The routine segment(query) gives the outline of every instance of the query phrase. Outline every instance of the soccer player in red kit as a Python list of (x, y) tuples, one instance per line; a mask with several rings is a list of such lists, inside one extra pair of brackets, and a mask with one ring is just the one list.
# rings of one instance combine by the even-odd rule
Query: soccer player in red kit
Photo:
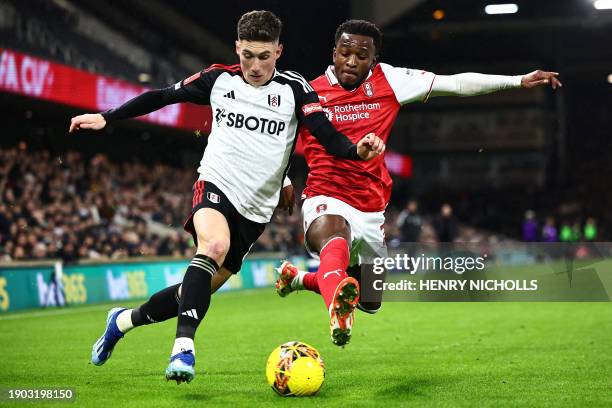
[[(306, 247), (310, 254), (321, 258), (317, 273), (306, 273), (285, 261), (278, 269), (280, 276), (276, 284), (278, 295), (285, 296), (296, 289), (307, 289), (321, 294), (329, 311), (331, 336), (334, 344), (344, 345), (350, 340), (355, 306), (366, 313), (376, 313), (381, 306), (382, 292), (378, 291), (368, 299), (360, 299), (359, 279), (369, 280), (367, 274), (360, 274), (359, 261), (366, 254), (379, 254), (384, 248), (384, 211), (390, 199), (392, 182), (382, 154), (369, 162), (341, 161), (328, 154), (307, 129), (301, 129), (300, 133), (309, 170), (302, 207)], [(413, 102), (426, 102), (428, 98), (438, 96), (469, 96), (516, 88), (529, 88), (549, 84), (555, 89), (561, 85), (555, 72), (535, 71), (527, 75), (507, 76), (471, 73), (443, 76), (420, 70), (395, 67), (378, 61), (378, 52), (381, 46), (382, 34), (374, 24), (363, 20), (348, 20), (339, 26), (335, 34), (335, 46), (333, 52), (333, 65), (328, 67), (325, 73), (311, 82), (330, 121), (344, 134), (359, 135), (368, 130), (374, 132), (386, 143), (393, 124), (402, 105)]]

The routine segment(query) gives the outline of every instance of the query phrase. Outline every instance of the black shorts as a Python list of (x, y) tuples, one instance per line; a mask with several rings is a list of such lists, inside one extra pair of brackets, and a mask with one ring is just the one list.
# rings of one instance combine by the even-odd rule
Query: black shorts
[(197, 236), (193, 221), (193, 217), (196, 211), (202, 208), (212, 208), (223, 214), (226, 219), (229, 226), (230, 234), (230, 247), (223, 264), (226, 269), (235, 274), (239, 272), (244, 258), (249, 253), (250, 249), (254, 243), (264, 231), (266, 224), (259, 223), (249, 220), (237, 211), (221, 190), (212, 183), (199, 180), (193, 186), (192, 210), (191, 214), (184, 224), (185, 231), (191, 233), (197, 246)]

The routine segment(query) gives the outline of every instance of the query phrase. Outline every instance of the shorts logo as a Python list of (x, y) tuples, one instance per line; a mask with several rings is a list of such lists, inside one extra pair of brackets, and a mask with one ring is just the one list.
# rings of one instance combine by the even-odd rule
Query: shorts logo
[(363, 90), (366, 96), (371, 97), (374, 95), (374, 89), (373, 85), (369, 82), (365, 82), (363, 85)]
[(276, 108), (280, 106), (281, 100), (281, 96), (277, 94), (271, 94), (269, 95), (268, 96), (268, 105), (271, 107)]
[(316, 213), (318, 213), (325, 212), (327, 209), (327, 205), (325, 204), (321, 204), (316, 207)]
[(210, 192), (207, 192), (207, 199), (213, 203), (217, 204), (220, 202), (220, 198), (218, 194)]

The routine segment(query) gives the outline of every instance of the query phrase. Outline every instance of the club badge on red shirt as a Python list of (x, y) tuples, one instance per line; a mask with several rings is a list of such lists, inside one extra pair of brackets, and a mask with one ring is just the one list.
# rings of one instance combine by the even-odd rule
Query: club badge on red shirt
[(368, 81), (363, 84), (363, 90), (365, 95), (369, 97), (372, 97), (374, 94), (374, 88), (371, 82)]

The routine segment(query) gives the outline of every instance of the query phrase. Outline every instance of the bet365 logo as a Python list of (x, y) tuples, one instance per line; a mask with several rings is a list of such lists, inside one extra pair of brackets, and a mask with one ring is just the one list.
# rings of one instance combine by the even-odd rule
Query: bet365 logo
[(148, 292), (148, 286), (146, 280), (145, 271), (135, 271), (133, 272), (127, 272), (128, 291), (131, 298), (147, 297)]
[(64, 274), (62, 277), (62, 281), (64, 289), (65, 295), (66, 303), (73, 304), (86, 303), (87, 299), (87, 289), (85, 285), (85, 275), (78, 273), (74, 273), (69, 275)]
[(6, 289), (7, 283), (6, 278), (2, 277), (0, 279), (0, 309), (4, 311), (8, 310), (10, 303), (10, 298), (8, 293)]

